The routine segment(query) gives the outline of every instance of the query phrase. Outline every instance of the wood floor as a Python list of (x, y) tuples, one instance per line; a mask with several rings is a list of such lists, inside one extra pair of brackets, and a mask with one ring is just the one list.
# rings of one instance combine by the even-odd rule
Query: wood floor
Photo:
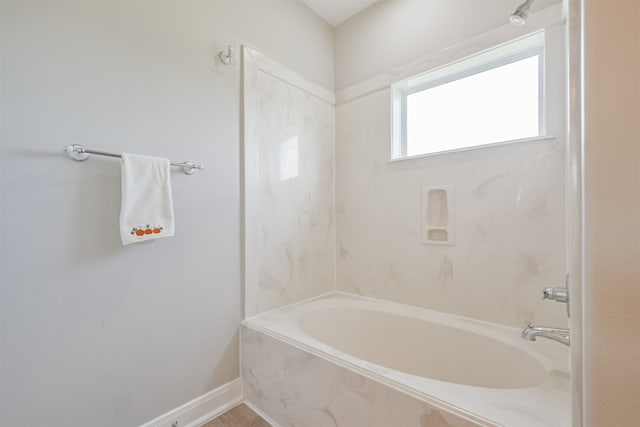
[(264, 420), (248, 407), (244, 404), (240, 404), (211, 421), (201, 427), (271, 427), (271, 425)]

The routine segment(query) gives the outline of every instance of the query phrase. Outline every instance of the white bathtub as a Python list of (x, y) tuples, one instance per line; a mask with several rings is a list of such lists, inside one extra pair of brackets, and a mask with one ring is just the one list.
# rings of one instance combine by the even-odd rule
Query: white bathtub
[(522, 340), (518, 329), (428, 310), (344, 294), (336, 293), (260, 315), (244, 322), (244, 326), (277, 339), (309, 354), (318, 357), (457, 416), (474, 424), (516, 426), (570, 426), (570, 401), (568, 363), (568, 349), (560, 344), (541, 340), (530, 342)]

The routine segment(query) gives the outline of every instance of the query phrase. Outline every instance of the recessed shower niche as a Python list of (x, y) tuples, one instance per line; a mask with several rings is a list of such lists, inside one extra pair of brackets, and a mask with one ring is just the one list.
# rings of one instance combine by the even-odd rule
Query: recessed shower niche
[(453, 211), (453, 195), (454, 189), (452, 185), (445, 186), (423, 187), (422, 192), (422, 243), (425, 245), (454, 245)]

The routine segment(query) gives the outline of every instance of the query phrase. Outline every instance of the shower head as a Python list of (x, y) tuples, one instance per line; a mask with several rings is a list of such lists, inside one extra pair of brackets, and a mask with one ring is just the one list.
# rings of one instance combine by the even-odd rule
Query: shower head
[(515, 25), (521, 25), (525, 24), (529, 12), (530, 6), (533, 0), (525, 0), (525, 2), (518, 6), (509, 18), (511, 23)]

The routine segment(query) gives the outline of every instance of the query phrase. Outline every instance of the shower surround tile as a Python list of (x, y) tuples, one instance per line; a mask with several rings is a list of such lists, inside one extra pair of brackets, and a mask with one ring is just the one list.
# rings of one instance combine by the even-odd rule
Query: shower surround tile
[[(423, 307), (517, 327), (528, 321), (561, 326), (568, 324), (564, 305), (541, 300), (541, 290), (548, 286), (563, 286), (565, 277), (565, 247), (564, 144), (557, 139), (517, 143), (393, 162), (389, 162), (391, 128), (389, 90), (381, 90), (336, 107), (336, 159), (337, 290)], [(421, 195), (422, 187), (454, 185), (454, 204), (455, 244), (451, 246), (430, 246), (421, 244)]]
[[(245, 169), (245, 316), (249, 317), (291, 303), (335, 290), (334, 154), (334, 106), (312, 94), (318, 88), (302, 89), (273, 75), (292, 75), (284, 68), (264, 70), (265, 59), (261, 56), (255, 59), (250, 50), (244, 49), (244, 117), (245, 139), (244, 153)], [(298, 79), (294, 82), (299, 86), (305, 84)]]
[(477, 424), (441, 409), (349, 370), (243, 325), (241, 330), (242, 352), (242, 375), (245, 398), (283, 427), (311, 427), (324, 426), (347, 427), (359, 426), (378, 427), (406, 427), (410, 426), (469, 427)]

